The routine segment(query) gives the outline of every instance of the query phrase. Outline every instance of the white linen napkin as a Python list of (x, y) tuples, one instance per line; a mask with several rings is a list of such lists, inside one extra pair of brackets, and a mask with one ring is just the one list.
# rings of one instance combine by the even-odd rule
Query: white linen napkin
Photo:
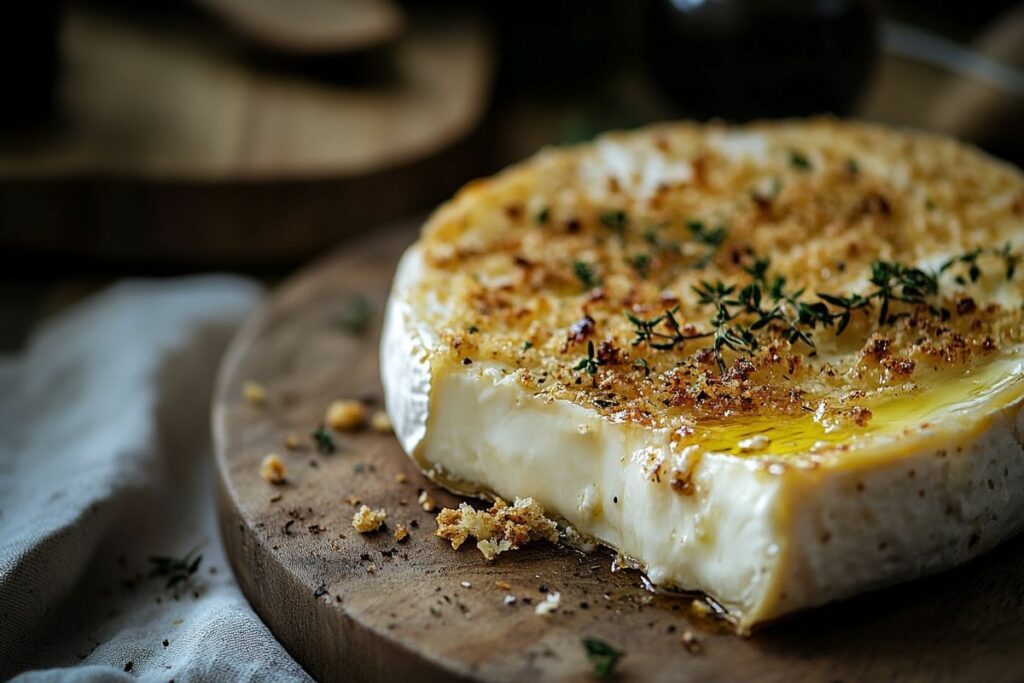
[[(0, 680), (18, 674), (18, 681), (144, 680), (148, 681), (311, 680), (255, 615), (234, 581), (217, 533), (209, 425), (209, 400), (217, 364), (232, 333), (261, 297), (257, 284), (231, 276), (205, 276), (161, 281), (132, 281), (115, 285), (44, 326), (20, 354), (0, 360)], [(152, 556), (182, 557), (194, 548), (202, 557), (195, 571), (168, 589), (167, 583), (174, 573), (148, 559)]]

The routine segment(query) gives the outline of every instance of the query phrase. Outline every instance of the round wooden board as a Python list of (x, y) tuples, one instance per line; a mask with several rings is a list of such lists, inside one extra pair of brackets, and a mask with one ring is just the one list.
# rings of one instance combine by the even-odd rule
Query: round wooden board
[[(543, 544), (508, 553), (489, 563), (469, 544), (458, 552), (434, 535), (434, 516), (417, 506), (417, 492), (425, 487), (440, 505), (453, 506), (460, 500), (423, 479), (392, 436), (367, 431), (339, 437), (337, 454), (317, 455), (307, 439), (333, 398), (356, 397), (381, 405), (376, 334), (397, 256), (415, 236), (415, 224), (382, 231), (375, 240), (349, 244), (284, 284), (238, 334), (223, 364), (214, 401), (213, 419), (223, 537), (239, 583), (258, 614), (301, 664), (321, 680), (587, 680), (591, 673), (580, 639), (595, 636), (626, 652), (616, 672), (617, 680), (653, 681), (1019, 681), (1024, 674), (1024, 546), (1021, 537), (961, 569), (798, 616), (741, 639), (689, 616), (689, 599), (648, 594), (636, 572), (610, 572), (611, 555), (603, 550), (588, 554)], [(333, 324), (348, 298), (360, 294), (373, 302), (375, 313), (366, 336), (350, 336)], [(388, 511), (388, 529), (365, 537), (352, 531), (350, 495)], [(259, 478), (261, 458), (272, 452), (280, 454), (287, 467), (288, 484), (276, 487)], [(241, 384), (250, 379), (264, 383), (269, 397), (261, 408), (242, 399)], [(561, 592), (561, 609), (545, 617), (534, 613), (546, 590)], [(397, 523), (416, 524), (407, 543), (397, 544), (391, 534)], [(698, 635), (701, 652), (693, 653), (679, 643), (685, 629)], [(289, 453), (282, 444), (289, 433), (303, 436), (304, 449)], [(505, 605), (506, 594), (516, 595), (515, 605)]]

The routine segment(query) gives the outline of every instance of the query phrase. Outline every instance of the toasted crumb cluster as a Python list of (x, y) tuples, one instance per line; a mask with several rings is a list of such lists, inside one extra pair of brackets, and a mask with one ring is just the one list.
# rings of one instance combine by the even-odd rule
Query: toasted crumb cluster
[(556, 524), (545, 516), (542, 508), (531, 498), (517, 498), (511, 507), (499, 497), (490, 509), (478, 511), (466, 503), (461, 503), (458, 509), (444, 508), (437, 516), (438, 528), (435, 535), (450, 541), (453, 549), (457, 549), (471, 536), (477, 539), (477, 547), (487, 560), (493, 560), (499, 553), (516, 549), (534, 540), (557, 541), (558, 537)]
[[(852, 429), (868, 426), (878, 402), (909, 397), (1024, 347), (1024, 264), (1024, 178), (1019, 172), (953, 140), (825, 119), (735, 128), (673, 124), (602, 137), (592, 145), (546, 152), (491, 179), (471, 183), (431, 218), (419, 243), (425, 269), (411, 297), (439, 338), (433, 361), (471, 371), (494, 366), (543, 398), (572, 400), (615, 420), (677, 429), (752, 415), (804, 416)], [(935, 292), (883, 299), (872, 279), (879, 261), (915, 269), (936, 278)], [(782, 312), (763, 324), (739, 303), (725, 304), (733, 316), (721, 325), (721, 301), (737, 302), (749, 284), (759, 283), (757, 308)], [(840, 314), (842, 305), (818, 299), (819, 292), (855, 304), (845, 322), (788, 324), (787, 319)]]
[(393, 428), (389, 417), (385, 411), (375, 411), (371, 417), (370, 421), (370, 425), (373, 430), (379, 433), (391, 433)]
[(332, 430), (344, 432), (358, 430), (366, 420), (367, 410), (363, 403), (357, 400), (339, 400), (331, 403), (326, 411), (325, 422)]
[(548, 615), (555, 611), (560, 607), (561, 599), (561, 594), (558, 592), (553, 592), (548, 594), (542, 602), (538, 603), (535, 608), (535, 612), (537, 615), (544, 616)]
[(242, 395), (245, 400), (251, 404), (256, 405), (261, 405), (265, 402), (267, 394), (265, 387), (261, 384), (255, 381), (250, 380), (245, 382), (242, 387)]
[(260, 476), (267, 482), (277, 485), (286, 483), (286, 472), (284, 464), (276, 454), (269, 454), (262, 459), (260, 470)]
[(375, 532), (384, 524), (386, 517), (386, 512), (383, 508), (373, 509), (364, 504), (357, 510), (352, 519), (352, 526), (358, 532), (363, 534)]
[(423, 510), (427, 512), (433, 512), (436, 508), (436, 503), (430, 494), (426, 490), (422, 490), (419, 495), (417, 501)]

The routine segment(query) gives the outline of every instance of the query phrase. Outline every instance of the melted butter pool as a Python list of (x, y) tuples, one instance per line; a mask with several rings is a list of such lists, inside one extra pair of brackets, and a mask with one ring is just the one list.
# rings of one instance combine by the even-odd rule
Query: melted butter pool
[[(727, 453), (744, 456), (787, 455), (803, 454), (836, 446), (856, 447), (870, 442), (890, 440), (900, 435), (907, 429), (916, 429), (928, 424), (933, 425), (971, 413), (987, 414), (1009, 406), (1024, 396), (1024, 358), (1016, 354), (999, 359), (960, 377), (942, 379), (927, 386), (900, 396), (864, 403), (873, 412), (870, 421), (863, 427), (847, 422), (837, 427), (818, 420), (812, 412), (799, 417), (773, 416), (734, 417), (717, 423), (705, 423), (681, 443), (699, 445), (701, 451)], [(741, 448), (741, 443), (758, 436), (765, 436), (771, 441), (766, 447), (748, 451)]]

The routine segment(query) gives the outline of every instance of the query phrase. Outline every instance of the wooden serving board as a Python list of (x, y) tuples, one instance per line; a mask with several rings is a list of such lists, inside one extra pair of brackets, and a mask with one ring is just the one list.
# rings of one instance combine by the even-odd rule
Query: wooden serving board
[[(493, 58), (483, 21), (467, 16), (411, 18), (400, 40), (378, 53), (315, 61), (274, 61), (202, 13), (171, 5), (160, 12), (123, 2), (118, 10), (94, 3), (68, 3), (60, 40), (64, 67), (59, 83), (59, 113), (40, 131), (0, 131), (0, 249), (79, 256), (131, 264), (185, 264), (205, 266), (274, 265), (298, 262), (339, 240), (436, 203), (477, 170), (480, 156), (477, 128), (488, 104)], [(210, 0), (225, 8), (245, 4), (254, 14), (273, 6), (298, 16), (293, 2)], [(338, 5), (334, 2), (307, 0), (301, 4), (306, 19), (315, 6)], [(333, 10), (333, 24), (355, 6)]]
[[(376, 336), (396, 259), (415, 234), (415, 224), (380, 232), (375, 239), (346, 245), (285, 283), (238, 334), (223, 364), (214, 401), (213, 420), (223, 538), (239, 582), (256, 611), (299, 662), (321, 680), (473, 680), (494, 681), (587, 680), (591, 674), (580, 639), (594, 636), (625, 652), (614, 679), (642, 681), (977, 681), (1020, 681), (1024, 673), (1024, 539), (1018, 538), (961, 569), (801, 615), (742, 639), (691, 615), (689, 598), (649, 594), (636, 571), (611, 572), (611, 554), (603, 549), (587, 554), (542, 543), (488, 562), (469, 544), (458, 552), (434, 535), (434, 516), (417, 506), (417, 491), (426, 488), (439, 504), (453, 507), (459, 499), (426, 482), (392, 436), (368, 431), (338, 437), (338, 453), (318, 455), (307, 440), (331, 399), (356, 397), (381, 405)], [(350, 336), (334, 323), (351, 296), (368, 297), (375, 311), (366, 336)], [(386, 530), (367, 537), (353, 532), (351, 496), (388, 511)], [(273, 451), (286, 462), (288, 484), (276, 487), (259, 478), (261, 458)], [(245, 380), (259, 380), (268, 390), (266, 404), (255, 407), (240, 396)], [(539, 617), (534, 608), (548, 591), (561, 592), (561, 609)], [(391, 535), (397, 523), (416, 524), (407, 543), (398, 544)], [(282, 443), (287, 434), (301, 435), (305, 444), (301, 451), (287, 452)], [(679, 636), (688, 629), (700, 640), (699, 653), (682, 646)], [(516, 595), (515, 605), (505, 605), (506, 594)]]

